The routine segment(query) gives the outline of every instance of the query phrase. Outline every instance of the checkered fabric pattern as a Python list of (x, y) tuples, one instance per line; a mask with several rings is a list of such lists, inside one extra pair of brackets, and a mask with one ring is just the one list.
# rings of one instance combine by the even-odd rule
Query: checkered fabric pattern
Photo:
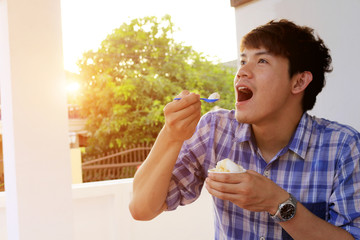
[[(196, 200), (201, 192), (208, 169), (214, 168), (217, 162), (228, 157), (245, 168), (256, 171), (269, 178), (294, 196), (312, 212), (332, 224), (343, 228), (352, 234), (356, 239), (360, 239), (360, 172), (359, 168), (360, 154), (360, 133), (350, 127), (326, 120), (314, 117), (304, 113), (296, 130), (288, 145), (284, 148), (268, 163), (264, 161), (254, 139), (250, 125), (236, 122), (234, 110), (218, 110), (205, 114), (200, 121), (193, 137), (184, 143), (173, 172), (167, 199), (168, 210), (174, 210), (180, 205), (186, 205)], [(242, 209), (228, 201), (224, 201), (213, 197), (215, 217), (215, 239), (285, 239), (281, 226), (273, 221), (266, 212), (253, 212)]]

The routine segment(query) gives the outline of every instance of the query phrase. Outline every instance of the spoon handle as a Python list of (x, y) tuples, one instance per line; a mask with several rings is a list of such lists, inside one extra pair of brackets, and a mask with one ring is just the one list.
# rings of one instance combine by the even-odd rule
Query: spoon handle
[[(212, 99), (204, 98), (200, 98), (200, 100), (204, 100), (203, 101), (211, 103), (214, 102), (218, 101), (220, 99)], [(182, 98), (174, 98), (174, 100), (179, 100)]]
[(199, 98), (202, 100), (209, 103), (215, 102), (219, 100), (220, 99), (215, 99), (203, 98)]

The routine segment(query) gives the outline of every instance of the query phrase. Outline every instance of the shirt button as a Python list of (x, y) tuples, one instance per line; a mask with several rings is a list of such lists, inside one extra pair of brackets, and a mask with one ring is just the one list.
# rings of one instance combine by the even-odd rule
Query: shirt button
[(270, 171), (269, 170), (265, 170), (264, 172), (264, 176), (269, 177), (270, 175)]
[(265, 237), (260, 237), (260, 240), (265, 240)]

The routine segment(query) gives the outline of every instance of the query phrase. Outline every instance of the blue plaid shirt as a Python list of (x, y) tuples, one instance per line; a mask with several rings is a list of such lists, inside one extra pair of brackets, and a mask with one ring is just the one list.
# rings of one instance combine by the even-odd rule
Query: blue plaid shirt
[[(294, 196), (313, 213), (332, 224), (341, 227), (352, 234), (356, 239), (360, 239), (360, 172), (359, 168), (360, 154), (360, 134), (352, 128), (330, 121), (313, 117), (305, 113), (302, 117), (297, 129), (288, 145), (284, 148), (268, 163), (264, 161), (253, 137), (250, 125), (237, 122), (234, 111), (218, 110), (206, 114), (202, 118), (193, 137), (184, 143), (173, 172), (167, 199), (168, 210), (174, 210), (180, 205), (186, 205), (196, 200), (199, 196), (209, 169), (215, 167), (217, 162), (225, 158), (229, 158), (246, 168), (256, 171), (269, 178)], [(238, 207), (230, 202), (213, 197), (215, 214), (215, 239), (259, 239), (263, 237), (267, 239), (291, 239), (281, 227), (270, 218), (267, 212), (252, 212)]]

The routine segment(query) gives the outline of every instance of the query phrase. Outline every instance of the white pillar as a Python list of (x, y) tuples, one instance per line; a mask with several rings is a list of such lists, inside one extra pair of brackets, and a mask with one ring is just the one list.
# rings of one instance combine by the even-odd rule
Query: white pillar
[(7, 231), (9, 240), (68, 240), (72, 239), (73, 230), (70, 152), (67, 133), (68, 132), (65, 84), (65, 77), (63, 67), (61, 18), (60, 0), (37, 0), (33, 1), (23, 0), (0, 0), (0, 54), (1, 104), (3, 128), (3, 138), (6, 196)]

